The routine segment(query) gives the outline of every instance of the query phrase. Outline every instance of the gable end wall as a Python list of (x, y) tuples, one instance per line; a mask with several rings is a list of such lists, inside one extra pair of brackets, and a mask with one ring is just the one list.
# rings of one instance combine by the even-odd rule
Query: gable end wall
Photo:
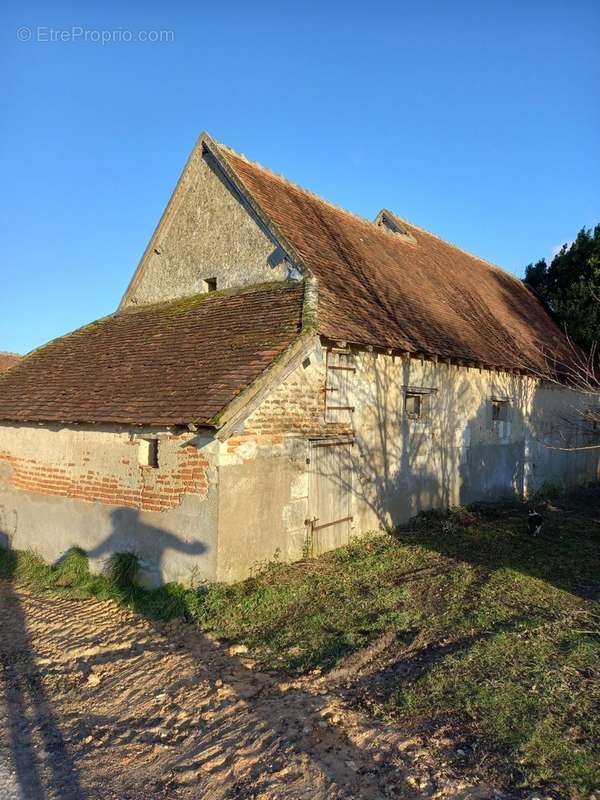
[(202, 156), (201, 146), (194, 151), (161, 221), (141, 261), (135, 276), (122, 301), (122, 306), (149, 304), (205, 292), (205, 279), (217, 278), (217, 290), (265, 282), (288, 279), (288, 272), (282, 252), (255, 220), (239, 198), (234, 194), (209, 156)]

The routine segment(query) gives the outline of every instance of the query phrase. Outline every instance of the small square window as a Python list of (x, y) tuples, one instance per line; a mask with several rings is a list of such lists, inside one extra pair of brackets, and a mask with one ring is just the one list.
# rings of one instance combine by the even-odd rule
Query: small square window
[(158, 468), (158, 439), (140, 439), (138, 446), (138, 461), (141, 466), (153, 468)]
[(423, 396), (416, 393), (405, 393), (405, 415), (410, 419), (417, 420), (422, 419), (424, 409), (423, 406)]
[(508, 401), (502, 400), (492, 399), (492, 422), (502, 422), (507, 421), (508, 415)]
[(204, 280), (204, 288), (205, 292), (213, 292), (217, 290), (217, 278), (209, 278)]

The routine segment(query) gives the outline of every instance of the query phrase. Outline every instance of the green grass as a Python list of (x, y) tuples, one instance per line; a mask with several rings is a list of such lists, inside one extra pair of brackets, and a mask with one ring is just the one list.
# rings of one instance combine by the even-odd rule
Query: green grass
[(109, 581), (116, 587), (122, 589), (126, 589), (133, 586), (139, 570), (139, 559), (135, 554), (128, 552), (116, 552), (111, 554), (107, 562), (105, 573)]
[(128, 553), (116, 553), (108, 560), (104, 574), (93, 574), (89, 572), (87, 555), (79, 548), (71, 548), (57, 565), (50, 566), (34, 553), (27, 551), (10, 551), (0, 548), (0, 578), (9, 579), (33, 592), (53, 594), (74, 598), (85, 598), (94, 597), (100, 600), (112, 600), (127, 606), (152, 619), (163, 620), (181, 616), (191, 619), (199, 601), (196, 593), (178, 584), (168, 584), (155, 589), (145, 589), (131, 583), (134, 576), (133, 564), (137, 565), (136, 557)]
[(531, 540), (526, 533), (526, 508), (514, 504), (487, 506), (446, 514), (425, 513), (393, 535), (372, 536), (316, 559), (289, 565), (270, 564), (256, 576), (232, 586), (214, 585), (192, 591), (173, 584), (149, 591), (102, 576), (89, 575), (85, 553), (73, 550), (56, 568), (49, 567), (31, 554), (0, 553), (0, 573), (40, 591), (115, 599), (154, 619), (182, 615), (224, 640), (244, 643), (262, 667), (296, 673), (329, 668), (384, 633), (394, 632), (403, 672), (368, 704), (377, 711), (393, 716), (406, 730), (459, 731), (464, 741), (476, 741), (486, 754), (486, 768), (510, 786), (557, 788), (565, 797), (586, 797), (600, 785), (600, 489), (590, 489), (555, 500), (543, 510), (546, 520), (541, 538)]

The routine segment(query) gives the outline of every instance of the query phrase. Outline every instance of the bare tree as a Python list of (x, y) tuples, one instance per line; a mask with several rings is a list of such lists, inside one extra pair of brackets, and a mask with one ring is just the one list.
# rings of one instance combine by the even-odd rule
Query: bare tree
[(562, 434), (558, 431), (558, 438), (564, 440), (550, 443), (540, 437), (541, 443), (551, 448), (568, 451), (587, 449), (600, 449), (600, 339), (594, 342), (587, 352), (573, 341), (566, 329), (545, 341), (540, 338), (533, 340), (529, 336), (520, 340), (512, 330), (508, 330), (479, 303), (463, 294), (459, 311), (464, 320), (486, 340), (495, 342), (498, 363), (482, 366), (495, 368), (501, 371), (516, 372), (539, 381), (541, 385), (549, 384), (574, 391), (573, 401), (561, 415)]

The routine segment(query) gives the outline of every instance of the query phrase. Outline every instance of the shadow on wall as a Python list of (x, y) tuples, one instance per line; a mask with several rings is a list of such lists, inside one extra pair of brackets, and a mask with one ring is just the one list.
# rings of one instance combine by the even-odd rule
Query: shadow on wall
[[(473, 378), (468, 371), (440, 366), (436, 371), (426, 361), (422, 377), (416, 378), (410, 361), (371, 356), (365, 363), (364, 377), (354, 389), (354, 405), (361, 419), (357, 421), (354, 446), (346, 449), (342, 457), (346, 462), (339, 474), (352, 475), (352, 486), (348, 486), (355, 498), (356, 505), (371, 511), (361, 522), (361, 528), (378, 527), (390, 529), (422, 511), (434, 508), (442, 509), (476, 500), (524, 496), (526, 476), (525, 468), (527, 441), (524, 411), (530, 400), (531, 389), (516, 376), (499, 376), (493, 380), (493, 389)], [(404, 394), (409, 388), (421, 393), (422, 414), (420, 419), (411, 418), (404, 410)], [(492, 420), (492, 395), (509, 400), (503, 408), (501, 420)], [(489, 391), (490, 397), (481, 397), (482, 391)]]
[(198, 541), (186, 542), (171, 532), (141, 521), (139, 510), (131, 508), (119, 508), (111, 512), (111, 532), (99, 545), (86, 551), (90, 559), (108, 558), (114, 552), (130, 552), (138, 556), (141, 570), (147, 583), (157, 585), (161, 583), (164, 572), (164, 561), (167, 553), (182, 553), (188, 555), (200, 555), (208, 551), (208, 547), (204, 542)]
[[(532, 466), (529, 460), (528, 432), (524, 412), (529, 400), (528, 391), (519, 379), (504, 378), (497, 381), (491, 396), (500, 398), (500, 402), (489, 399), (479, 406), (474, 416), (469, 419), (464, 430), (462, 443), (459, 447), (458, 470), (458, 487), (454, 495), (457, 505), (465, 505), (480, 500), (494, 500), (506, 498), (523, 499), (527, 494), (528, 471)], [(501, 419), (493, 420), (494, 403), (501, 415)]]
[[(340, 457), (344, 462), (338, 476), (351, 476), (351, 483), (339, 484), (354, 495), (355, 510), (361, 507), (368, 513), (358, 513), (359, 530), (365, 531), (377, 527), (391, 531), (450, 557), (482, 568), (482, 581), (495, 569), (511, 569), (549, 581), (559, 588), (584, 597), (596, 596), (598, 582), (582, 575), (574, 582), (577, 543), (547, 519), (542, 535), (551, 551), (563, 554), (549, 566), (539, 562), (539, 548), (533, 548), (527, 533), (526, 507), (515, 507), (517, 533), (492, 532), (493, 543), (483, 541), (479, 528), (460, 530), (444, 538), (435, 525), (419, 527), (416, 535), (399, 527), (420, 512), (485, 501), (520, 501), (539, 488), (551, 465), (574, 482), (583, 480), (588, 453), (564, 453), (552, 448), (552, 441), (562, 441), (565, 430), (561, 420), (555, 418), (551, 432), (542, 443), (543, 415), (538, 411), (531, 426), (527, 421), (527, 408), (548, 407), (548, 417), (557, 415), (537, 385), (511, 375), (495, 375), (490, 383), (478, 382), (479, 372), (442, 368), (444, 385), (429, 395), (429, 406), (422, 420), (411, 419), (405, 414), (402, 387), (416, 383), (407, 362), (394, 364), (388, 358), (372, 357), (365, 370), (369, 379), (360, 382), (354, 396), (355, 409), (362, 415), (353, 447), (340, 448)], [(433, 388), (433, 370), (422, 378), (423, 388)], [(568, 476), (569, 464), (583, 463), (579, 471)], [(494, 397), (500, 402), (494, 414)], [(592, 458), (598, 463), (599, 451)]]
[[(420, 371), (413, 361), (373, 355), (364, 358), (351, 391), (355, 415), (354, 446), (340, 449), (340, 469), (326, 477), (354, 496), (355, 517), (359, 530), (378, 528), (390, 530), (422, 511), (469, 504), (476, 501), (527, 498), (549, 481), (566, 486), (597, 479), (599, 451), (562, 452), (558, 445), (584, 443), (574, 425), (575, 411), (565, 407), (565, 397), (552, 396), (553, 388), (506, 373), (481, 373), (476, 369), (459, 369), (425, 362)], [(405, 412), (405, 391), (421, 393), (421, 414), (418, 420)]]

